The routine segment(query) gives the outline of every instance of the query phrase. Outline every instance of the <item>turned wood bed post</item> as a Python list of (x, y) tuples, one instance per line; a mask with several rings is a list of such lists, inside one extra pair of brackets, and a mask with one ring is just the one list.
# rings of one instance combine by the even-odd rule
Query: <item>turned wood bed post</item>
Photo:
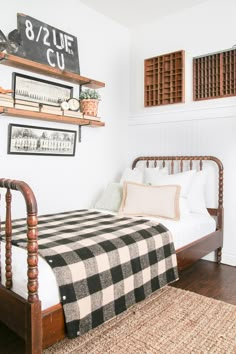
[(24, 322), (25, 332), (26, 354), (37, 354), (42, 353), (42, 329), (41, 306), (38, 296), (38, 241), (37, 226), (38, 222), (37, 211), (37, 203), (33, 192), (29, 186), (25, 182), (7, 179), (0, 179), (0, 188), (7, 188), (6, 195), (6, 288), (10, 290), (12, 287), (12, 269), (11, 265), (12, 259), (12, 255), (11, 251), (12, 247), (11, 243), (12, 231), (11, 208), (11, 202), (12, 196), (10, 190), (20, 191), (25, 200), (27, 212), (27, 256), (28, 272), (27, 270), (28, 282), (27, 286), (28, 290), (28, 300), (25, 307)]
[(6, 288), (11, 290), (12, 286), (12, 243), (11, 245), (12, 237), (12, 230), (11, 209), (11, 203), (12, 197), (11, 193), (9, 189), (7, 189), (6, 196), (5, 195), (6, 205), (6, 221), (5, 225), (6, 243), (5, 262), (6, 282)]

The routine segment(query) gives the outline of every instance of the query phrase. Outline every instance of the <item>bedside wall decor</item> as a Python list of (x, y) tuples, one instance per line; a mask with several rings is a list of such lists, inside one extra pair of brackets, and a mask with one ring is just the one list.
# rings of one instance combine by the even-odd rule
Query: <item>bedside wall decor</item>
[(76, 131), (70, 130), (55, 129), (51, 128), (29, 126), (27, 125), (9, 124), (8, 147), (8, 154), (16, 154), (39, 155), (68, 156), (75, 156), (76, 140)]
[(212, 53), (193, 58), (193, 97), (194, 101), (226, 97), (236, 96), (236, 50), (234, 47), (227, 50)]
[(147, 107), (157, 106), (169, 104), (183, 103), (185, 100), (185, 53), (183, 49), (179, 51), (170, 53), (146, 59), (145, 58), (144, 65), (144, 106)]

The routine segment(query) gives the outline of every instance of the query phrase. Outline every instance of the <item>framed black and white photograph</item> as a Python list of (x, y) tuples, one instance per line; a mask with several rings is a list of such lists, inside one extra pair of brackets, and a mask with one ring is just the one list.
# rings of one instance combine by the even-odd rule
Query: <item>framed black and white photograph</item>
[(73, 96), (73, 87), (71, 86), (61, 84), (21, 74), (13, 72), (12, 82), (13, 96), (15, 100), (20, 100), (34, 102), (41, 104), (51, 105), (55, 106), (59, 106), (61, 102), (65, 101), (69, 99)]
[(76, 140), (76, 131), (48, 128), (14, 124), (9, 124), (8, 147), (8, 153), (11, 154), (45, 155), (62, 156), (75, 156)]

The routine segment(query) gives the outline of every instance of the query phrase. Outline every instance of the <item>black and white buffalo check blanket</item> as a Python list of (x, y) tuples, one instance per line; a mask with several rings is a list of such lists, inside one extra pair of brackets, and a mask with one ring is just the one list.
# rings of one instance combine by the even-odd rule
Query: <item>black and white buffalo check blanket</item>
[[(44, 257), (55, 273), (58, 284), (65, 315), (68, 336), (71, 338), (84, 333), (117, 315), (136, 303), (144, 299), (154, 291), (178, 279), (176, 256), (171, 233), (161, 224), (141, 218), (131, 218), (103, 213), (91, 210), (79, 210), (50, 215), (39, 216), (38, 230), (39, 234), (38, 241), (40, 255)], [(25, 221), (21, 220), (13, 222), (13, 244), (26, 248), (26, 236)]]

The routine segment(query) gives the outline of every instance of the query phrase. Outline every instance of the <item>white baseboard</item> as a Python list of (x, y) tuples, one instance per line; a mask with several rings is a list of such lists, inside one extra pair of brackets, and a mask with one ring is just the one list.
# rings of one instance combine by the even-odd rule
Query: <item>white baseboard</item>
[(232, 266), (236, 266), (236, 255), (234, 254), (230, 254), (222, 252), (222, 263), (225, 264)]
[[(234, 254), (224, 253), (222, 249), (222, 259), (221, 263), (232, 266), (236, 266), (236, 255)], [(204, 257), (203, 258), (203, 259), (211, 261), (215, 261), (215, 256), (214, 252), (213, 252), (208, 255)]]

